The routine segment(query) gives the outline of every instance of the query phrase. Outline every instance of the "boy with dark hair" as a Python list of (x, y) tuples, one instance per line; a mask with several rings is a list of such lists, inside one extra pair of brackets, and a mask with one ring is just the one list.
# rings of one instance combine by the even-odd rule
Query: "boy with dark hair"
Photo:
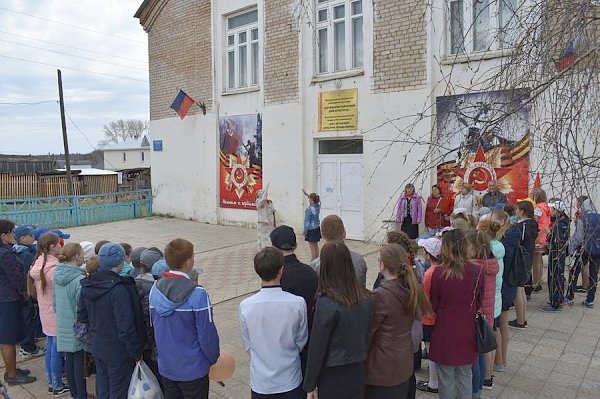
[(121, 398), (127, 397), (130, 379), (134, 369), (136, 361), (141, 359), (146, 337), (142, 311), (133, 279), (129, 277), (121, 278), (118, 274), (122, 270), (125, 258), (125, 250), (117, 243), (106, 243), (99, 249), (98, 258), (100, 268), (88, 279), (81, 280), (82, 288), (78, 305), (77, 320), (88, 325), (92, 343), (91, 350), (95, 360), (96, 370), (96, 391), (98, 399)]
[(165, 258), (171, 270), (163, 274), (163, 278), (154, 285), (150, 292), (150, 311), (158, 355), (158, 369), (162, 377), (165, 399), (194, 398), (207, 399), (209, 391), (208, 373), (211, 365), (215, 363), (219, 356), (219, 338), (213, 320), (212, 308), (208, 294), (203, 288), (190, 280), (189, 274), (194, 265), (194, 249), (191, 242), (179, 238), (170, 242), (165, 249)]
[(284, 256), (277, 248), (267, 247), (257, 253), (254, 259), (254, 267), (262, 282), (261, 291), (240, 302), (240, 325), (245, 347), (251, 358), (250, 373), (251, 397), (255, 399), (267, 398), (282, 399), (300, 399), (306, 397), (301, 385), (302, 381), (300, 354), (308, 339), (306, 303), (304, 299), (282, 290), (280, 283), (284, 266)]
[[(39, 315), (35, 308), (37, 304), (33, 298), (29, 298), (23, 304), (23, 326), (24, 338), (20, 343), (20, 355), (21, 359), (26, 359), (41, 356), (45, 354), (45, 348), (35, 344), (35, 337), (37, 330), (41, 331), (41, 323), (39, 320)], [(27, 276), (35, 258), (37, 250), (34, 234), (37, 227), (30, 225), (22, 225), (15, 228), (15, 238), (17, 243), (13, 247), (13, 251), (22, 263), (24, 275)]]

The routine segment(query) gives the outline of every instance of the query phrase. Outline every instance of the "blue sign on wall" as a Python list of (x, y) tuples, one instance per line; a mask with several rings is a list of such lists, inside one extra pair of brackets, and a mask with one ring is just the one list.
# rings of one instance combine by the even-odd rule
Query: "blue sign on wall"
[(156, 153), (157, 152), (163, 151), (163, 144), (162, 140), (153, 140), (153, 149)]

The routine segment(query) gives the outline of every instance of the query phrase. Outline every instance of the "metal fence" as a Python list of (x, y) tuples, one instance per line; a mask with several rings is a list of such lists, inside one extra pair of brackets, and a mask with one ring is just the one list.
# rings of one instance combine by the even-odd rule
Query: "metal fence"
[(117, 192), (101, 194), (37, 198), (27, 198), (4, 200), (0, 200), (0, 219), (8, 219), (14, 221), (17, 225), (28, 224), (53, 228), (61, 228), (110, 222), (122, 220), (146, 217), (152, 215), (152, 190), (137, 190), (126, 192)]

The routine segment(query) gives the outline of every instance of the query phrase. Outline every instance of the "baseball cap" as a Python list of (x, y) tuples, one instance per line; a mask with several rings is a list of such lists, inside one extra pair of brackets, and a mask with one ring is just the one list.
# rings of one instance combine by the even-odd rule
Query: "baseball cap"
[(107, 270), (112, 269), (119, 266), (124, 261), (125, 257), (125, 251), (121, 245), (114, 243), (107, 243), (102, 246), (99, 251), (98, 256), (99, 263), (102, 270)]
[(430, 238), (422, 239), (421, 239), (417, 241), (418, 246), (424, 248), (428, 253), (437, 258), (440, 255), (441, 251), (441, 247), (442, 245), (441, 240), (435, 237)]
[(69, 239), (71, 235), (58, 229), (50, 229), (46, 227), (41, 227), (36, 230), (35, 229), (34, 236), (37, 241), (41, 235), (49, 231), (50, 231), (58, 235), (61, 239), (66, 240), (64, 239)]
[(14, 231), (16, 240), (17, 239), (29, 235), (34, 236), (35, 231), (36, 227), (32, 225), (21, 225), (17, 227), (16, 227)]
[(273, 246), (279, 249), (284, 250), (291, 250), (295, 249), (297, 244), (296, 240), (296, 236), (294, 230), (288, 226), (282, 225), (277, 227), (272, 231), (270, 236)]
[(549, 207), (561, 212), (566, 212), (566, 205), (561, 201), (555, 201), (548, 204)]

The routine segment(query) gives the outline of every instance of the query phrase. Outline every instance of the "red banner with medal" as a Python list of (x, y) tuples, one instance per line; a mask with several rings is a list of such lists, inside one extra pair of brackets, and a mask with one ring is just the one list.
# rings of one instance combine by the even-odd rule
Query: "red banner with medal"
[(256, 192), (262, 188), (262, 118), (260, 113), (247, 115), (225, 116), (220, 118), (219, 125), (219, 140), (220, 146), (219, 153), (220, 175), (219, 179), (220, 201), (220, 207), (225, 208), (247, 209), (255, 210)]
[(452, 197), (458, 192), (463, 181), (467, 181), (473, 188), (475, 194), (480, 197), (487, 191), (488, 183), (494, 180), (498, 182), (498, 189), (506, 195), (509, 201), (513, 202), (529, 196), (529, 174), (530, 133), (528, 129), (529, 109), (527, 105), (528, 90), (520, 90), (485, 92), (451, 96), (438, 97), (436, 102), (437, 114), (437, 128), (440, 144), (447, 152), (437, 167), (437, 180), (443, 192)]

